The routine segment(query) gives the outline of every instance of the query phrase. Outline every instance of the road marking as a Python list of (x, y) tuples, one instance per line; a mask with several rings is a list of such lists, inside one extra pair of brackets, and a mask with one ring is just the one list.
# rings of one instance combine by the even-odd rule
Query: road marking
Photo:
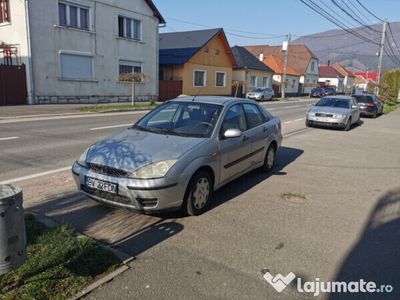
[(132, 123), (128, 123), (130, 124), (126, 124), (116, 125), (108, 126), (93, 128), (89, 129), (92, 131), (99, 130), (108, 129), (115, 128), (126, 127), (131, 126), (134, 124)]
[(19, 139), (19, 137), (17, 136), (13, 136), (15, 137), (10, 137), (0, 138), (0, 141), (10, 140)]
[(26, 176), (15, 178), (1, 182), (0, 183), (1, 184), (8, 184), (22, 181), (36, 178), (61, 172), (65, 171), (70, 170), (72, 166), (68, 166), (68, 167), (61, 168), (48, 171), (34, 174)]

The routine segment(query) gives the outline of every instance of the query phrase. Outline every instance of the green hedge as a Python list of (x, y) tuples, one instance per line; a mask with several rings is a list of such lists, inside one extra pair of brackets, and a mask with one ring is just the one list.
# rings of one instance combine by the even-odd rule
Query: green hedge
[(382, 80), (380, 91), (380, 95), (385, 102), (389, 104), (393, 104), (397, 103), (400, 89), (400, 70), (392, 70), (384, 73)]

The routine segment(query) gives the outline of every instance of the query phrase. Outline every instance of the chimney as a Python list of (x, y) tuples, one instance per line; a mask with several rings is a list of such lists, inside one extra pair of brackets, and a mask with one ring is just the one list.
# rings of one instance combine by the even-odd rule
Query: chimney
[(264, 55), (262, 51), (259, 55), (259, 59), (262, 63), (264, 59)]

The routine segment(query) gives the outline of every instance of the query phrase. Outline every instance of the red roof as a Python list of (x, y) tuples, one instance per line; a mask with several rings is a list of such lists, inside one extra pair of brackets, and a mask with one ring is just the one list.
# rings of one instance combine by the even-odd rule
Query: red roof
[(376, 72), (365, 72), (353, 71), (351, 72), (355, 75), (358, 75), (364, 77), (366, 79), (372, 79), (373, 81), (377, 81), (378, 75)]
[[(283, 74), (283, 70), (284, 64), (282, 60), (278, 57), (274, 55), (269, 55), (265, 57), (264, 58), (263, 62), (270, 68), (273, 69), (276, 74)], [(301, 74), (297, 72), (291, 67), (288, 64), (287, 66), (287, 75), (297, 76), (301, 76)]]
[(332, 78), (343, 77), (336, 69), (331, 66), (327, 65), (320, 65), (319, 68), (319, 76), (325, 78)]

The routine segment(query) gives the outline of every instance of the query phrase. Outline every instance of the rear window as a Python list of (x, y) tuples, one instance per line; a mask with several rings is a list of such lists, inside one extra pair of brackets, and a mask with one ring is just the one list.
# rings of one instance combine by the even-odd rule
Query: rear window
[(361, 95), (353, 95), (354, 98), (360, 103), (372, 103), (374, 102), (372, 97), (371, 96)]

